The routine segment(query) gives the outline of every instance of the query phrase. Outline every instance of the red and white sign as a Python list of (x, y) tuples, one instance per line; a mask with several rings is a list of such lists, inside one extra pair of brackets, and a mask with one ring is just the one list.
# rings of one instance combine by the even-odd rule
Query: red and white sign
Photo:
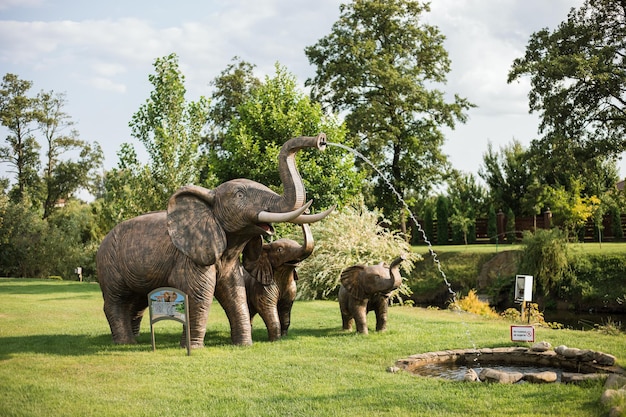
[(510, 328), (511, 337), (511, 341), (518, 342), (534, 342), (535, 338), (535, 331), (534, 326), (515, 326), (511, 325)]

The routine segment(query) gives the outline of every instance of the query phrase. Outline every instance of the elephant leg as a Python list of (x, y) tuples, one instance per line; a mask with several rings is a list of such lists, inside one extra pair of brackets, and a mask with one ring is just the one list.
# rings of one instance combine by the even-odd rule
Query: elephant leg
[(340, 308), (342, 319), (342, 329), (346, 331), (351, 331), (352, 329), (353, 316), (349, 311), (347, 307), (342, 303), (340, 303)]
[(367, 310), (365, 306), (357, 305), (353, 310), (353, 312), (357, 333), (368, 334), (368, 329), (366, 317), (367, 315)]
[(376, 318), (376, 331), (385, 331), (387, 327), (387, 319), (388, 307), (386, 301), (379, 303), (375, 310)]
[(266, 306), (266, 308), (262, 308), (259, 310), (259, 314), (263, 320), (267, 328), (268, 336), (269, 341), (275, 341), (281, 338), (281, 325), (278, 313), (274, 306)]
[(133, 333), (130, 314), (130, 307), (131, 303), (124, 297), (114, 297), (105, 296), (104, 303), (104, 312), (110, 327), (114, 343), (119, 344), (133, 344), (137, 343)]
[(233, 344), (240, 345), (252, 345), (252, 330), (250, 316), (245, 286), (242, 278), (239, 283), (233, 284), (224, 279), (218, 279), (215, 292), (220, 295), (218, 299), (228, 318), (231, 330), (231, 340)]
[(291, 312), (293, 305), (294, 301), (290, 299), (286, 300), (282, 299), (279, 303), (277, 307), (280, 324), (280, 332), (282, 336), (286, 336), (288, 334), (288, 330), (290, 326), (290, 320)]
[[(212, 297), (204, 297), (199, 300), (195, 297), (189, 296), (189, 315), (188, 322), (190, 334), (190, 347), (195, 349), (204, 347), (204, 339), (206, 332), (207, 319), (212, 301)], [(186, 329), (184, 326), (180, 344), (182, 347), (186, 347)]]
[(145, 311), (148, 305), (148, 301), (147, 296), (139, 295), (133, 298), (131, 305), (130, 318), (131, 316), (131, 326), (133, 334), (135, 337), (139, 336), (141, 322)]

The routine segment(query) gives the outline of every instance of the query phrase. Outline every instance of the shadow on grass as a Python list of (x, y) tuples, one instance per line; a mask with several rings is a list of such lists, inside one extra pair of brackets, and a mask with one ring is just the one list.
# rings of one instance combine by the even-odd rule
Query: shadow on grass
[[(13, 356), (26, 353), (68, 356), (87, 356), (96, 354), (121, 352), (144, 352), (152, 350), (151, 337), (148, 326), (137, 339), (137, 344), (125, 345), (118, 345), (113, 342), (110, 334), (90, 335), (37, 335), (0, 337), (0, 361), (9, 359)], [(344, 332), (339, 328), (301, 328), (291, 330), (285, 338), (295, 340), (302, 338), (312, 337), (316, 338), (349, 336), (354, 333)], [(174, 349), (180, 347), (181, 331), (176, 331), (169, 329), (160, 331), (157, 326), (155, 330), (155, 339), (156, 349)], [(205, 347), (231, 346), (230, 332), (222, 330), (207, 330), (205, 337)], [(253, 343), (269, 343), (266, 328), (253, 329)]]

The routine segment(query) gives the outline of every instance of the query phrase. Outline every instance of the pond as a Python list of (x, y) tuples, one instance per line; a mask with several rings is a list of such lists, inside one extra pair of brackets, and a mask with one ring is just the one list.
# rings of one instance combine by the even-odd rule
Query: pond
[(414, 369), (412, 373), (419, 376), (436, 377), (457, 381), (463, 381), (466, 374), (469, 369), (473, 369), (479, 375), (484, 368), (493, 369), (504, 372), (519, 372), (523, 374), (545, 372), (547, 371), (556, 373), (557, 377), (557, 382), (561, 382), (563, 370), (559, 368), (549, 367), (525, 366), (489, 364), (483, 368), (479, 365), (471, 366), (452, 363), (430, 363)]

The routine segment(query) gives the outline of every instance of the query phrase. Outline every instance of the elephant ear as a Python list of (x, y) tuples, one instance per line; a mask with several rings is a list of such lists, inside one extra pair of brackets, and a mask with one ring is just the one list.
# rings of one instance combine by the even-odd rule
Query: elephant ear
[(273, 269), (270, 263), (268, 253), (264, 250), (263, 239), (260, 235), (250, 240), (245, 247), (242, 253), (242, 261), (244, 269), (258, 282), (264, 285), (272, 284), (274, 279)]
[(352, 297), (358, 300), (365, 300), (365, 295), (364, 290), (360, 282), (359, 277), (361, 273), (364, 269), (364, 265), (354, 265), (343, 270), (340, 279), (341, 283), (346, 289)]
[(227, 241), (225, 233), (214, 217), (213, 208), (215, 196), (214, 191), (198, 186), (185, 186), (178, 189), (169, 199), (167, 210), (167, 222), (168, 232), (173, 243), (181, 252), (193, 260), (196, 264), (205, 266), (214, 264), (226, 248)]

